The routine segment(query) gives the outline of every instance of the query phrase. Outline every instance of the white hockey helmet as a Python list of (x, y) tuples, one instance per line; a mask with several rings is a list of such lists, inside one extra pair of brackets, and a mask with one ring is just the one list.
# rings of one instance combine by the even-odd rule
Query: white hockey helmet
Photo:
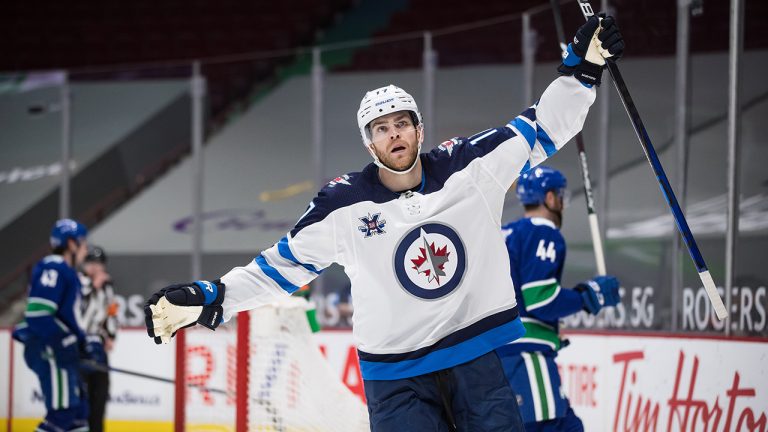
[(422, 118), (417, 105), (412, 96), (399, 87), (390, 84), (390, 85), (367, 92), (360, 103), (360, 107), (357, 114), (358, 124), (361, 134), (363, 142), (366, 147), (372, 144), (370, 131), (368, 125), (376, 118), (399, 111), (411, 111), (415, 126), (422, 125)]
[(404, 174), (410, 172), (416, 165), (419, 159), (418, 155), (421, 149), (421, 142), (423, 139), (423, 132), (418, 144), (417, 156), (413, 163), (409, 168), (402, 171), (395, 171), (384, 165), (378, 158), (370, 147), (372, 144), (371, 132), (368, 126), (374, 120), (379, 117), (399, 111), (408, 111), (410, 114), (415, 126), (422, 127), (423, 122), (421, 114), (413, 97), (402, 89), (396, 86), (390, 85), (373, 90), (366, 93), (362, 100), (357, 114), (358, 124), (363, 142), (365, 146), (370, 152), (375, 164), (381, 168), (396, 174)]

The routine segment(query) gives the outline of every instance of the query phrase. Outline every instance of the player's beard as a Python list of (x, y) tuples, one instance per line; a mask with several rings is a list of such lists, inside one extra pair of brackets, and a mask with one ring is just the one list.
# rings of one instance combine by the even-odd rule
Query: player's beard
[(402, 172), (406, 171), (413, 166), (418, 156), (418, 145), (413, 145), (408, 152), (407, 157), (396, 160), (389, 151), (383, 154), (374, 147), (373, 150), (381, 163), (386, 167), (393, 171)]
[(563, 220), (563, 205), (561, 204), (558, 209), (554, 209), (549, 207), (546, 203), (543, 203), (545, 208), (553, 215), (556, 220), (554, 221), (556, 226), (559, 228), (563, 227), (562, 226)]

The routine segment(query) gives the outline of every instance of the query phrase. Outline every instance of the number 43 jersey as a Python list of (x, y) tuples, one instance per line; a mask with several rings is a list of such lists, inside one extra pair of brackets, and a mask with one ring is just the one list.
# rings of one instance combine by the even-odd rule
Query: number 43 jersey
[(580, 130), (596, 92), (571, 77), (559, 77), (545, 90), (539, 102), (504, 126), (486, 130), (467, 138), (453, 138), (429, 153), (420, 155), (423, 172), (421, 184), (409, 192), (393, 193), (380, 182), (376, 165), (370, 164), (360, 172), (343, 175), (330, 182), (311, 203), (293, 230), (246, 266), (235, 268), (221, 278), (226, 285), (224, 319), (229, 319), (234, 313), (274, 301), (274, 296), (291, 293), (312, 280), (333, 262), (341, 265), (350, 279), (354, 309), (353, 330), (364, 380), (389, 380), (416, 376), (465, 363), (522, 336), (523, 330), (518, 314), (505, 243), (499, 227), (506, 192), (519, 175), (552, 155)]
[(73, 335), (80, 341), (85, 341), (85, 335), (82, 328), (80, 307), (81, 293), (81, 285), (76, 271), (59, 255), (49, 255), (38, 262), (31, 274), (29, 292), (25, 314), (25, 320), (17, 326), (14, 332), (14, 337), (24, 342), (30, 338), (34, 338), (37, 342), (49, 345), (57, 345), (62, 339)]

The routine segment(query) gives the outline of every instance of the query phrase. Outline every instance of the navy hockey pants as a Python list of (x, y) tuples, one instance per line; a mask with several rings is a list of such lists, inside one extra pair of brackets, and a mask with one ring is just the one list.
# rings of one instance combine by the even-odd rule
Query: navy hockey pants
[[(523, 427), (514, 394), (505, 376), (498, 355), (493, 351), (471, 361), (448, 369), (410, 378), (395, 380), (366, 380), (364, 384), (372, 432), (380, 432), (443, 431), (523, 432)], [(450, 406), (450, 413), (445, 409)], [(455, 430), (450, 424), (455, 424)]]
[(44, 398), (47, 414), (36, 430), (41, 431), (61, 432), (65, 431), (70, 432), (88, 431), (88, 405), (82, 388), (79, 367), (79, 358), (70, 358), (54, 351), (50, 346), (32, 342), (25, 344), (24, 356), (26, 364), (38, 377)]

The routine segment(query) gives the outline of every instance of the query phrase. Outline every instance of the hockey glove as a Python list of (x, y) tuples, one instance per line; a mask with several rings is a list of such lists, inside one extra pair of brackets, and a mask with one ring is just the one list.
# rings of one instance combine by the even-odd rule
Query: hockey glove
[(77, 336), (73, 334), (70, 334), (51, 346), (56, 362), (63, 364), (68, 364), (77, 363), (80, 358), (80, 353), (79, 342)]
[(91, 335), (86, 337), (87, 338), (81, 353), (81, 358), (84, 360), (90, 360), (97, 363), (106, 365), (107, 361), (106, 352), (99, 336)]
[(144, 310), (148, 334), (157, 344), (169, 342), (179, 329), (199, 324), (213, 330), (222, 322), (223, 312), (222, 306), (225, 290), (225, 286), (219, 279), (212, 282), (204, 281), (197, 281), (192, 283), (172, 285), (161, 290), (153, 295), (147, 300)]
[(584, 303), (584, 310), (591, 314), (595, 315), (599, 312), (601, 308), (608, 306), (614, 306), (620, 302), (619, 287), (619, 283), (618, 279), (612, 276), (600, 276), (580, 284), (575, 287), (576, 291), (580, 292)]
[(623, 38), (613, 17), (607, 17), (600, 13), (600, 17), (592, 16), (585, 24), (580, 27), (575, 36), (572, 43), (568, 45), (568, 49), (558, 70), (562, 75), (572, 75), (587, 85), (600, 85), (601, 81), (602, 71), (605, 65), (605, 58), (619, 59), (623, 54), (624, 46)]

